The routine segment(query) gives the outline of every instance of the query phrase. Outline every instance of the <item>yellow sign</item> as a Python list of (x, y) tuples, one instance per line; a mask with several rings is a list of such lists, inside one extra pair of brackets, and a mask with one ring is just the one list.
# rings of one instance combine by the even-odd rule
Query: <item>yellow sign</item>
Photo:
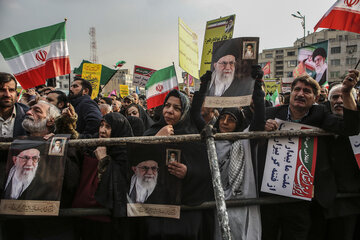
[(123, 98), (129, 95), (129, 89), (128, 85), (119, 85), (120, 89), (120, 94), (122, 98)]
[(178, 21), (179, 41), (179, 66), (185, 71), (197, 79), (199, 79), (199, 73), (198, 64), (199, 60), (198, 55), (198, 38), (197, 34), (192, 31), (179, 17)]
[(82, 74), (82, 78), (89, 81), (91, 83), (92, 87), (92, 92), (91, 99), (93, 99), (97, 97), (99, 92), (101, 75), (102, 67), (102, 65), (100, 64), (84, 63), (83, 65)]
[(281, 86), (280, 81), (273, 79), (269, 80), (267, 79), (265, 80), (264, 81), (266, 90), (266, 94), (273, 94), (276, 90), (277, 89), (280, 94), (281, 90)]
[(211, 70), (212, 53), (213, 47), (213, 43), (216, 42), (231, 39), (233, 35), (233, 32), (235, 20), (235, 15), (232, 15), (214, 20), (212, 20), (207, 22), (205, 34), (202, 55), (200, 71), (200, 77), (207, 72), (205, 71)]

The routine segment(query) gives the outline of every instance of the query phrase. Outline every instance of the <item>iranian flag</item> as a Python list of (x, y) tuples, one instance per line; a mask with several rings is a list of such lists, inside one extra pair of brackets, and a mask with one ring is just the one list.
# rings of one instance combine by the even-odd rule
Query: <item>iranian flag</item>
[(68, 48), (66, 40), (65, 27), (65, 22), (64, 22), (50, 26), (41, 28), (18, 34), (0, 41), (0, 52), (9, 65), (14, 75), (24, 89), (31, 88), (45, 83), (47, 79), (71, 73)]
[(177, 80), (174, 66), (172, 66), (159, 70), (152, 74), (145, 87), (146, 91), (147, 103), (148, 109), (153, 108), (163, 104), (164, 101), (167, 94), (173, 89), (178, 89), (178, 84)]
[(325, 28), (341, 30), (353, 32), (360, 33), (360, 0), (338, 0), (327, 12), (320, 20), (314, 28), (314, 32), (319, 28)]

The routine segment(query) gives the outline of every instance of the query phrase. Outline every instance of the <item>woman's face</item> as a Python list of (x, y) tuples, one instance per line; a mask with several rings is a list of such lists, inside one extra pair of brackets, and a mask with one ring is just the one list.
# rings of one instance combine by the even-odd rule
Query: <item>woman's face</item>
[(229, 114), (221, 114), (219, 118), (219, 129), (221, 133), (233, 132), (236, 128), (236, 119), (232, 116)]
[(110, 138), (111, 136), (111, 127), (107, 122), (103, 120), (100, 125), (99, 132), (99, 137), (102, 138)]
[(133, 106), (131, 107), (127, 110), (127, 115), (130, 116), (138, 117), (138, 118), (140, 117), (139, 113), (139, 109), (138, 111), (137, 107)]
[(172, 96), (170, 96), (164, 106), (163, 111), (163, 116), (166, 123), (170, 125), (174, 125), (180, 120), (182, 112), (181, 102), (179, 98)]

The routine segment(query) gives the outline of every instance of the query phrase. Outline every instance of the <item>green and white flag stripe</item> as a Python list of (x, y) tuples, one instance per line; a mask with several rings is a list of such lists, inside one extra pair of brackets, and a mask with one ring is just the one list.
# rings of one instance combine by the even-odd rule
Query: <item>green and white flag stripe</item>
[(25, 54), (25, 53), (34, 51), (36, 49), (40, 49), (45, 47), (53, 42), (58, 42), (62, 40), (64, 41), (66, 40), (65, 27), (65, 22), (61, 22), (61, 23), (33, 30), (18, 34), (0, 41), (0, 50), (3, 56), (6, 60)]
[(46, 79), (69, 74), (71, 70), (69, 59), (69, 53), (66, 40), (65, 27), (65, 22), (41, 28), (18, 34), (0, 41), (0, 51), (6, 61), (11, 69), (14, 75), (24, 89), (26, 89), (40, 85), (45, 83)]
[(178, 87), (178, 83), (177, 80), (174, 66), (172, 66), (159, 70), (152, 74), (146, 85), (145, 89), (146, 89), (147, 104), (149, 108), (152, 108), (158, 106), (162, 104), (165, 98), (167, 93), (171, 90)]

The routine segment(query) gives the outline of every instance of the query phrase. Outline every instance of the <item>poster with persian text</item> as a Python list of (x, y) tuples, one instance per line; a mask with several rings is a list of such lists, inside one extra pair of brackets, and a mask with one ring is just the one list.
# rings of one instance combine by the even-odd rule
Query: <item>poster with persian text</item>
[(135, 65), (134, 68), (133, 80), (133, 84), (134, 86), (145, 87), (147, 82), (153, 73), (157, 71), (156, 70), (149, 68), (139, 66)]
[[(268, 144), (267, 153), (262, 184), (261, 187), (261, 191), (278, 195), (301, 199), (310, 201), (313, 197), (313, 189), (317, 151), (317, 137), (284, 137), (282, 138), (277, 138), (269, 139)], [(287, 122), (276, 119), (279, 124), (279, 130), (291, 130), (316, 129), (313, 127), (297, 123)]]
[(14, 140), (9, 150), (5, 174), (6, 180), (3, 192), (1, 196), (0, 210), (0, 214), (13, 215), (28, 215), (51, 216), (57, 216), (59, 212), (60, 202), (64, 173), (65, 161), (64, 156), (66, 156), (68, 135), (56, 135), (51, 140), (47, 141), (31, 138), (18, 140)]
[(235, 21), (235, 14), (217, 19), (211, 20), (206, 23), (206, 27), (203, 46), (201, 62), (200, 73), (200, 78), (204, 74), (211, 69), (212, 58), (213, 48), (213, 43), (216, 42), (225, 40), (232, 39)]

